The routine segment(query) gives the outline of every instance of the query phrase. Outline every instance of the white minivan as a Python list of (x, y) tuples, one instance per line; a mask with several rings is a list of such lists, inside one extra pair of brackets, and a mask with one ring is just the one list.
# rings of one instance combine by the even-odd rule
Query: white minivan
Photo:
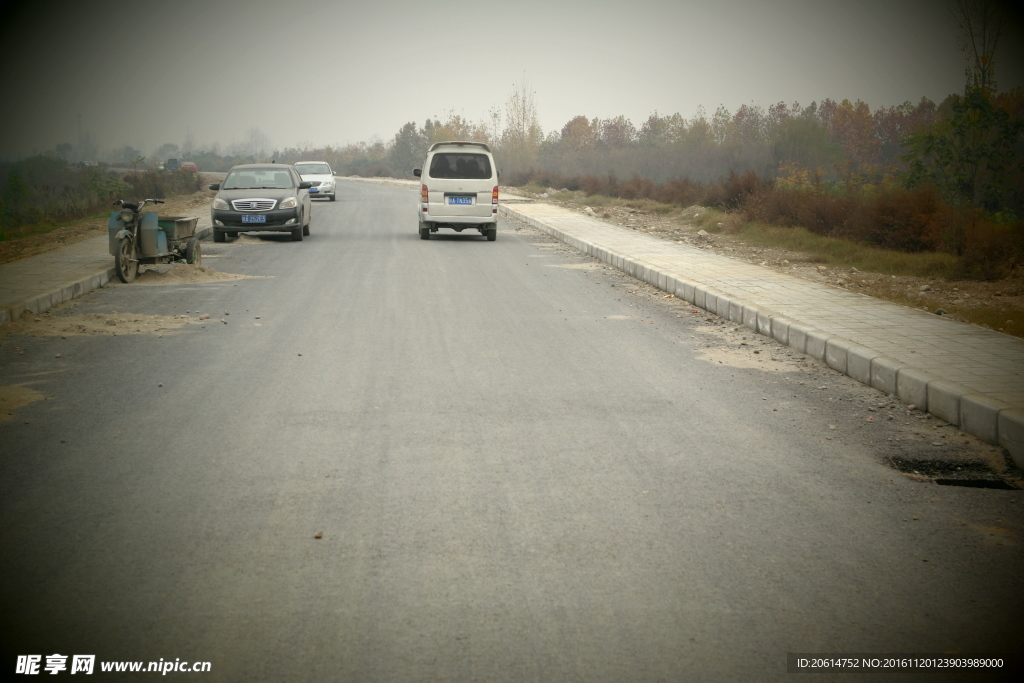
[(414, 175), (421, 178), (421, 194), (418, 208), (419, 220), (419, 234), (422, 239), (429, 239), (431, 233), (443, 227), (460, 232), (466, 229), (476, 229), (490, 241), (496, 241), (498, 202), (498, 174), (489, 145), (477, 142), (438, 142), (429, 147), (423, 169), (413, 169)]

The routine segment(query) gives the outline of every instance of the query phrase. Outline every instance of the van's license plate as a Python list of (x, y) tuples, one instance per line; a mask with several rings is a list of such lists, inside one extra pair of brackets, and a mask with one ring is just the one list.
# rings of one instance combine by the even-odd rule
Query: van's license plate
[(448, 205), (473, 205), (473, 197), (465, 196), (448, 196)]
[(241, 215), (241, 223), (266, 223), (266, 215)]

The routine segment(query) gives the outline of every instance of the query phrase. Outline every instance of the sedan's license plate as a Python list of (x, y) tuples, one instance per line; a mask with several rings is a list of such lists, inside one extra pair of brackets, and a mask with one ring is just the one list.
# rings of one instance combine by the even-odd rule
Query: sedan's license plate
[(319, 192), (318, 188), (312, 187), (310, 189), (309, 187), (309, 192), (312, 194), (318, 193)]
[(447, 198), (449, 205), (473, 205), (473, 197), (465, 196), (451, 196)]
[(266, 215), (241, 215), (241, 223), (266, 223)]

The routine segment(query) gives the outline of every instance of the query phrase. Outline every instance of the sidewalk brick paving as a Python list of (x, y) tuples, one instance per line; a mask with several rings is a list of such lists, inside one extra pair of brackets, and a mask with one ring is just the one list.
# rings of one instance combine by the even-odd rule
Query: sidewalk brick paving
[(0, 265), (0, 324), (10, 320), (15, 320), (26, 311), (38, 313), (104, 285), (115, 275), (112, 256), (108, 252), (108, 236), (100, 235), (52, 251)]

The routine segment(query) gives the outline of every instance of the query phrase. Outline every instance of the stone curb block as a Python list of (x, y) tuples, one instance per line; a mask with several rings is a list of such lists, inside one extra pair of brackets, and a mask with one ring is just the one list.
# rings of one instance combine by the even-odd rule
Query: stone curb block
[(820, 361), (825, 362), (826, 350), (828, 340), (832, 338), (828, 333), (817, 329), (812, 329), (807, 331), (806, 336), (806, 347), (804, 353), (810, 355)]
[(748, 305), (744, 305), (743, 324), (756, 333), (757, 330), (758, 309), (754, 306)]
[(795, 322), (784, 316), (773, 316), (771, 323), (771, 337), (784, 345), (789, 346), (789, 329)]
[(872, 378), (871, 366), (872, 360), (881, 354), (877, 352), (862, 346), (854, 344), (847, 349), (847, 374), (854, 379), (868, 386), (871, 386)]
[(668, 283), (669, 279), (667, 274), (663, 271), (659, 270), (657, 272), (657, 287), (662, 291), (668, 291)]
[(960, 396), (970, 393), (968, 389), (956, 383), (939, 379), (928, 384), (927, 391), (928, 411), (934, 415), (956, 426), (960, 426)]
[[(682, 298), (690, 303), (694, 303), (695, 297), (695, 284), (688, 281), (682, 281), (682, 290), (683, 294)], [(677, 286), (677, 296), (679, 291)]]
[(734, 300), (731, 304), (729, 318), (732, 322), (742, 325), (744, 321), (744, 316), (745, 306), (739, 301)]
[(1009, 451), (1017, 467), (1024, 469), (1024, 409), (1012, 408), (1000, 412), (998, 416), (998, 426), (999, 444)]
[(789, 325), (788, 333), (790, 346), (801, 353), (806, 353), (807, 334), (813, 329), (808, 326), (798, 322), (794, 322)]
[(849, 348), (855, 344), (845, 339), (835, 338), (831, 338), (827, 340), (825, 348), (825, 363), (830, 367), (844, 374), (847, 374), (847, 357)]
[(703, 309), (715, 315), (717, 307), (717, 292), (711, 288), (705, 288), (704, 293), (704, 302)]
[(771, 336), (772, 316), (769, 312), (759, 310), (757, 313), (757, 326), (756, 330), (759, 334), (770, 337)]
[(708, 290), (713, 296), (713, 306), (708, 310), (719, 316), (728, 319), (728, 312), (731, 305), (731, 299), (723, 293), (717, 290)]
[[(962, 429), (988, 443), (995, 445), (999, 445), (999, 413), (1013, 407), (996, 399), (980, 394), (963, 394), (960, 398), (960, 424)], [(1014, 456), (1015, 460), (1019, 456)]]
[(732, 297), (720, 291), (715, 291), (716, 300), (715, 313), (724, 320), (730, 320), (730, 313), (733, 301)]
[(909, 405), (915, 405), (920, 411), (928, 411), (928, 386), (930, 382), (938, 381), (940, 378), (925, 371), (913, 368), (901, 367), (896, 373), (896, 395), (903, 402)]
[(693, 301), (694, 305), (698, 307), (706, 310), (705, 301), (705, 289), (701, 286), (695, 284), (694, 291), (694, 297)]
[(871, 360), (871, 377), (870, 386), (883, 392), (889, 395), (895, 395), (897, 392), (897, 378), (898, 372), (904, 365), (900, 362), (894, 359), (884, 356), (879, 356)]

